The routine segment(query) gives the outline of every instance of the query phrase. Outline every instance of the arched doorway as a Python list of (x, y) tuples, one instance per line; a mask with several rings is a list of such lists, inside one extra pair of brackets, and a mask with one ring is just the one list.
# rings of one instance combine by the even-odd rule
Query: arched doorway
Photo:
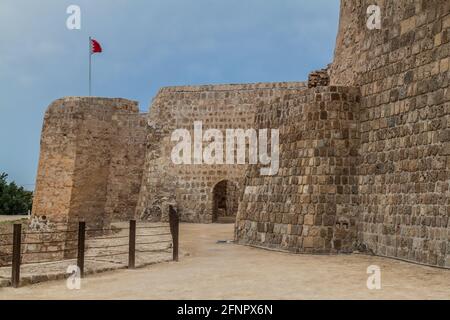
[(236, 215), (238, 210), (239, 192), (237, 183), (227, 180), (222, 180), (214, 186), (213, 191), (213, 223), (235, 223)]

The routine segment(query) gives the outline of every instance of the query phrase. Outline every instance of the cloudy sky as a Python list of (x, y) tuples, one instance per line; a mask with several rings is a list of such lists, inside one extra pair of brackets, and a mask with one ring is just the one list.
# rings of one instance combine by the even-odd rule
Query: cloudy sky
[[(331, 62), (338, 23), (339, 0), (69, 0), (0, 0), (0, 170), (8, 173), (11, 179), (29, 189), (34, 188), (39, 152), (39, 142), (43, 116), (47, 106), (55, 99), (65, 96), (83, 96), (88, 94), (88, 38), (90, 34), (102, 44), (104, 53), (93, 57), (93, 96), (122, 97), (139, 101), (141, 110), (147, 111), (152, 98), (160, 87), (171, 85), (292, 81), (306, 80), (309, 71), (320, 68)], [(81, 7), (81, 30), (68, 30), (66, 9), (71, 3)]]

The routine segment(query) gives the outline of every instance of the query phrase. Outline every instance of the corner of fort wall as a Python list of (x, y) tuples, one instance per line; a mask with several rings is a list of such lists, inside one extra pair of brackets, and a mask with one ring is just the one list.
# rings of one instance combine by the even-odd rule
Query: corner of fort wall
[(300, 253), (334, 253), (351, 251), (356, 238), (358, 214), (357, 209), (357, 179), (356, 170), (359, 141), (359, 89), (350, 87), (323, 86), (305, 90), (294, 94), (288, 94), (258, 105), (255, 126), (260, 127), (273, 127), (280, 129), (280, 166), (277, 176), (265, 177), (260, 175), (258, 166), (251, 165), (247, 171), (243, 195), (239, 204), (238, 217), (236, 225), (236, 239), (239, 243)]
[[(166, 218), (167, 204), (176, 202), (183, 221), (208, 223), (213, 221), (213, 190), (220, 182), (229, 181), (236, 183), (241, 194), (236, 225), (236, 240), (241, 243), (296, 252), (319, 253), (349, 252), (355, 249), (423, 264), (450, 268), (450, 88), (450, 2), (446, 0), (378, 0), (383, 28), (371, 30), (366, 27), (368, 0), (341, 0), (341, 12), (334, 59), (328, 71), (318, 72), (311, 79), (322, 87), (311, 88), (305, 83), (269, 83), (171, 87), (161, 89), (153, 101), (148, 117), (139, 113), (136, 102), (122, 99), (88, 98), (63, 98), (52, 103), (45, 114), (33, 214), (67, 222), (85, 219), (94, 225), (108, 224), (111, 219), (126, 219), (133, 217), (158, 220)], [(173, 165), (170, 157), (172, 148), (171, 133), (176, 129), (187, 129), (192, 135), (194, 121), (202, 121), (204, 129), (280, 127), (280, 170), (277, 176), (260, 178), (258, 165)]]
[(277, 83), (235, 84), (194, 86), (186, 86), (162, 88), (153, 101), (149, 115), (149, 132), (144, 174), (136, 215), (144, 219), (157, 220), (167, 218), (167, 204), (177, 202), (182, 221), (209, 223), (213, 221), (213, 204), (212, 191), (215, 186), (222, 181), (231, 181), (241, 190), (246, 169), (246, 165), (173, 165), (171, 158), (171, 151), (174, 145), (171, 139), (172, 132), (177, 129), (187, 129), (193, 137), (193, 126), (195, 121), (202, 121), (204, 130), (217, 129), (225, 132), (226, 129), (246, 129), (253, 128), (256, 107), (259, 103), (282, 95), (288, 92), (298, 92), (306, 89), (306, 82), (285, 82)]
[(134, 216), (134, 209), (141, 180), (146, 134), (146, 121), (144, 116), (139, 115), (137, 102), (118, 98), (70, 97), (56, 100), (48, 108), (45, 114), (41, 140), (41, 149), (33, 208), (33, 216), (45, 216), (49, 221), (68, 223), (84, 220), (92, 226), (101, 227), (108, 224), (111, 219)]
[[(329, 175), (337, 169), (333, 163), (347, 163), (329, 154), (315, 158), (311, 155), (334, 143), (332, 130), (326, 140), (317, 128), (333, 130), (333, 122), (322, 126), (314, 121), (314, 116), (304, 120), (313, 130), (283, 139), (288, 145), (282, 146), (281, 157), (286, 158), (297, 152), (290, 160), (291, 172), (307, 170), (307, 177), (289, 173), (290, 178), (273, 177), (271, 183), (254, 176), (254, 167), (249, 168), (250, 178), (246, 180), (244, 197), (240, 204), (236, 233), (237, 240), (242, 243), (301, 252), (332, 252), (341, 247), (342, 251), (357, 249), (384, 256), (435, 266), (450, 268), (450, 91), (449, 87), (450, 25), (450, 2), (443, 0), (423, 0), (377, 1), (381, 14), (382, 28), (371, 30), (367, 27), (367, 8), (374, 3), (368, 0), (341, 0), (341, 13), (334, 60), (329, 69), (332, 86), (347, 86), (359, 88), (360, 94), (359, 110), (355, 117), (359, 130), (357, 148), (353, 142), (353, 156), (345, 161), (354, 162), (349, 175)], [(351, 236), (342, 241), (332, 234), (343, 231), (338, 216), (342, 198), (348, 205), (345, 210), (352, 218), (344, 220), (344, 228), (349, 228)], [(342, 178), (351, 184), (351, 194), (321, 195), (321, 189), (335, 192), (331, 183), (342, 182)], [(285, 102), (290, 113), (294, 109), (308, 110), (308, 103), (297, 102)], [(313, 150), (298, 148), (309, 133), (319, 140), (307, 144)], [(303, 127), (304, 121), (290, 126), (287, 122), (281, 125), (295, 133)], [(285, 120), (281, 111), (281, 117), (271, 121)], [(276, 102), (266, 108), (277, 108)], [(258, 121), (266, 121), (262, 115)], [(320, 169), (325, 161), (325, 170)]]
[(446, 0), (389, 0), (377, 1), (381, 16), (381, 29), (369, 30), (366, 25), (367, 17), (366, 9), (374, 2), (367, 0), (341, 1), (341, 17), (334, 61), (330, 69), (332, 84), (358, 86), (361, 90), (360, 125), (361, 144), (359, 148), (358, 181), (359, 217), (358, 237), (360, 243), (376, 254), (434, 266), (450, 267), (450, 90), (449, 86), (450, 38), (450, 2)]

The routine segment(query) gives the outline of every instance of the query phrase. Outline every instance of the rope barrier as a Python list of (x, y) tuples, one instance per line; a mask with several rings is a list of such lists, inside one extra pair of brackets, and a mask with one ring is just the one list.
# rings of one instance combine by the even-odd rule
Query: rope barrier
[(137, 231), (139, 229), (155, 229), (164, 228), (168, 228), (171, 226), (167, 225), (163, 225), (165, 226), (161, 226), (145, 227), (136, 227)]
[(105, 240), (122, 239), (126, 239), (129, 237), (127, 236), (118, 236), (116, 237), (102, 237), (96, 238), (86, 239), (86, 241), (94, 241)]
[(102, 249), (115, 248), (122, 247), (130, 245), (128, 243), (126, 244), (119, 245), (107, 246), (93, 247), (89, 247), (87, 248), (88, 250), (93, 249)]
[(0, 244), (0, 248), (2, 246), (11, 246), (14, 244), (12, 243), (8, 243), (6, 244)]
[(86, 229), (86, 232), (115, 232), (124, 230), (128, 230), (128, 228), (115, 228), (113, 229)]
[[(129, 268), (134, 269), (136, 255), (143, 254), (142, 259), (150, 259), (152, 254), (162, 253), (167, 254), (172, 251), (174, 261), (178, 261), (178, 242), (177, 233), (172, 234), (173, 227), (178, 229), (178, 219), (171, 217), (171, 224), (157, 225), (146, 225), (136, 226), (136, 220), (129, 221), (129, 227), (125, 228), (97, 229), (86, 229), (86, 222), (78, 222), (78, 229), (72, 230), (75, 225), (69, 224), (66, 230), (62, 230), (62, 226), (46, 231), (25, 230), (28, 232), (21, 232), (20, 228), (14, 228), (14, 233), (0, 234), (0, 236), (14, 236), (14, 244), (11, 238), (7, 243), (0, 244), (0, 247), (12, 247), (25, 260), (22, 264), (19, 259), (18, 263), (10, 263), (14, 253), (0, 255), (3, 262), (9, 263), (1, 267), (12, 268), (12, 284), (16, 287), (20, 281), (18, 275), (20, 271), (20, 265), (30, 265), (53, 264), (59, 267), (76, 262), (79, 266), (82, 274), (84, 269), (84, 259), (88, 259), (93, 263), (98, 262), (122, 264), (127, 263)], [(147, 230), (154, 230), (155, 233), (143, 231), (138, 234), (137, 229)], [(28, 251), (33, 244), (35, 250)], [(55, 235), (46, 237), (44, 235)], [(10, 252), (6, 250), (2, 253)]]
[(31, 262), (22, 263), (21, 265), (23, 266), (24, 265), (38, 264), (51, 263), (56, 263), (67, 262), (72, 261), (77, 259), (66, 259), (64, 260), (47, 260), (36, 262), (33, 261)]
[(42, 251), (36, 252), (38, 251), (30, 252), (23, 252), (20, 254), (24, 255), (39, 254), (61, 253), (68, 251), (74, 251), (79, 249), (77, 248), (71, 248), (67, 249), (56, 250), (48, 251)]
[(153, 244), (166, 243), (172, 243), (172, 240), (168, 241), (161, 241), (155, 242), (139, 243), (137, 241), (136, 245), (149, 245)]
[(57, 234), (72, 233), (76, 233), (79, 231), (75, 230), (67, 230), (65, 231), (61, 231), (37, 232), (25, 232), (21, 234), (26, 235), (34, 235), (51, 234)]
[(31, 245), (48, 244), (62, 243), (69, 242), (77, 242), (78, 240), (79, 239), (76, 239), (72, 240), (57, 240), (47, 241), (43, 240), (42, 242), (23, 242), (22, 245)]
[(93, 256), (85, 256), (85, 259), (92, 259), (106, 257), (122, 255), (128, 255), (128, 252), (123, 252), (125, 253), (117, 253), (101, 255)]
[(10, 267), (12, 267), (12, 264), (6, 264), (8, 265), (4, 265), (0, 266), (0, 268), (4, 268), (5, 266), (5, 268)]
[(144, 251), (140, 250), (136, 250), (136, 252), (143, 253), (156, 253), (169, 252), (167, 251), (171, 248), (165, 248), (167, 249), (152, 250), (148, 250)]
[(163, 233), (165, 234), (161, 234), (145, 235), (136, 235), (139, 237), (146, 237), (161, 236), (168, 236), (172, 234), (170, 233)]

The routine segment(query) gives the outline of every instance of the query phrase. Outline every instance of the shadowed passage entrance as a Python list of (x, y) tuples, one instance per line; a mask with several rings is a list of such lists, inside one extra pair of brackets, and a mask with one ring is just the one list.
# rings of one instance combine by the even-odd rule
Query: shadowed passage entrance
[(234, 223), (238, 209), (239, 193), (239, 189), (237, 183), (227, 180), (223, 180), (217, 183), (213, 189), (213, 223)]

